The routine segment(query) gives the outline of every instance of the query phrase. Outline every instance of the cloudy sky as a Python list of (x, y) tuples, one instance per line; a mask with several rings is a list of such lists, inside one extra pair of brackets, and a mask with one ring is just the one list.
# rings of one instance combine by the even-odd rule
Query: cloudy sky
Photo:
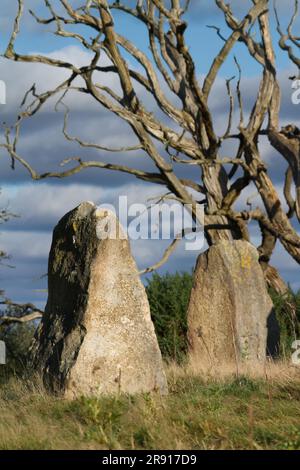
[[(0, 287), (5, 289), (8, 296), (19, 302), (32, 301), (39, 306), (44, 306), (46, 281), (47, 261), (53, 228), (62, 215), (84, 200), (91, 200), (98, 204), (108, 203), (116, 205), (119, 195), (127, 195), (129, 203), (146, 201), (164, 191), (158, 186), (142, 183), (130, 176), (101, 170), (88, 170), (68, 179), (32, 182), (25, 170), (17, 165), (15, 171), (11, 170), (8, 156), (1, 149), (0, 158), (0, 168), (1, 206), (6, 206), (18, 216), (0, 228), (0, 246), (11, 255), (10, 267), (0, 267)], [(38, 171), (56, 170), (63, 159), (74, 156), (123, 163), (143, 169), (153, 171), (152, 163), (137, 151), (132, 154), (106, 154), (80, 149), (75, 143), (68, 143), (62, 138), (63, 111), (54, 112), (53, 101), (32, 119), (26, 122), (21, 137), (19, 151)], [(72, 95), (67, 99), (71, 109), (69, 133), (105, 146), (118, 146), (135, 145), (136, 141), (129, 127), (86, 97)], [(0, 77), (7, 85), (7, 104), (0, 107), (2, 121), (13, 123), (25, 92), (35, 83), (39, 92), (52, 88), (64, 78), (65, 72), (45, 66), (12, 63), (0, 58)], [(25, 0), (26, 11), (22, 25), (22, 33), (17, 42), (17, 50), (24, 53), (39, 52), (80, 65), (89, 63), (90, 55), (73, 40), (58, 38), (52, 34), (49, 26), (43, 27), (36, 24), (27, 12), (30, 7), (40, 14), (44, 12), (42, 0)], [(222, 45), (214, 30), (208, 29), (207, 25), (220, 25), (224, 34), (228, 32), (222, 21), (222, 17), (211, 0), (192, 0), (187, 39), (197, 65), (200, 81), (208, 69), (213, 58)], [(222, 132), (227, 122), (228, 102), (224, 80), (237, 73), (231, 56), (222, 69), (211, 96), (210, 103), (218, 132)], [(291, 103), (291, 83), (287, 77), (295, 71), (285, 56), (276, 48), (279, 73), (283, 96), (281, 116), (282, 125), (292, 122), (300, 124), (300, 107)], [(250, 109), (256, 95), (260, 70), (256, 63), (249, 58), (243, 46), (238, 44), (235, 51), (243, 70), (242, 90), (246, 109)], [(167, 243), (154, 241), (137, 241), (131, 245), (139, 267), (143, 268), (156, 262), (162, 254)], [(270, 148), (266, 140), (262, 139), (260, 145), (271, 175), (281, 195), (283, 177), (286, 167), (283, 159)], [(279, 247), (274, 255), (273, 264), (277, 266), (286, 280), (296, 289), (300, 288), (298, 265)], [(117, 14), (116, 23), (119, 30), (147, 52), (146, 32), (129, 19)], [(17, 4), (17, 0), (1, 0), (0, 24), (2, 52), (9, 36)], [(191, 270), (198, 253), (185, 251), (183, 242), (162, 271)], [(292, 12), (293, 0), (278, 0), (282, 21), (286, 24)], [(232, 4), (237, 16), (242, 15), (252, 2), (233, 0)], [(260, 205), (258, 198), (253, 197), (255, 190), (250, 187), (239, 204), (243, 204), (251, 196), (254, 207)], [(156, 112), (155, 105), (150, 96), (144, 95), (143, 99), (151, 111)], [(109, 84), (118, 88), (116, 77), (101, 77), (102, 82), (109, 79)], [(253, 227), (253, 242), (259, 244), (258, 234)], [(272, 32), (276, 38), (275, 23), (273, 19)], [(227, 153), (233, 149), (228, 146), (223, 150)], [(72, 5), (83, 3), (73, 0)]]

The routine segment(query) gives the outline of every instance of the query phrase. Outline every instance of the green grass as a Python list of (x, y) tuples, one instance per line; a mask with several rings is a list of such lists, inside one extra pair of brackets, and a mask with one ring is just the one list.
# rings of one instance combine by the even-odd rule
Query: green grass
[(73, 401), (68, 401), (47, 395), (41, 388), (13, 379), (0, 389), (0, 449), (300, 449), (300, 381), (290, 380), (285, 381), (256, 379), (245, 377), (221, 379), (217, 381), (213, 379), (203, 379), (183, 371), (175, 372), (169, 369), (169, 395), (165, 397), (148, 394), (131, 397), (127, 396), (95, 398), (84, 398)]

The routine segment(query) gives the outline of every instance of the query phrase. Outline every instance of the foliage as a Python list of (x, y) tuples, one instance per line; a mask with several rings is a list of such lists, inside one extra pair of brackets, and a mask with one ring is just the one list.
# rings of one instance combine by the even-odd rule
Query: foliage
[(280, 329), (280, 357), (285, 358), (290, 357), (292, 350), (292, 343), (300, 338), (300, 290), (297, 294), (290, 290), (284, 295), (280, 295), (271, 290), (270, 293), (274, 306)]
[(183, 359), (187, 348), (187, 315), (186, 315), (192, 284), (192, 275), (189, 273), (166, 274), (162, 276), (156, 273), (148, 280), (148, 284), (146, 288), (150, 306), (151, 313), (159, 343), (163, 356), (168, 359), (172, 359), (179, 362)]
[[(29, 347), (35, 331), (36, 325), (31, 322), (19, 323), (1, 323), (1, 317), (5, 316), (8, 317), (22, 317), (24, 312), (21, 306), (19, 307), (15, 305), (4, 305), (0, 313), (0, 340), (5, 342), (6, 352), (6, 362), (5, 366), (0, 366), (0, 384), (8, 381), (12, 375), (21, 376), (25, 372), (28, 356)], [(4, 299), (4, 293), (0, 291), (0, 298)]]
[[(35, 325), (31, 322), (22, 324), (1, 325), (1, 317), (4, 312), (0, 312), (0, 340), (4, 341), (6, 346), (6, 366), (0, 366), (0, 383), (6, 382), (12, 375), (20, 376), (25, 372), (28, 356), (29, 347), (32, 340), (35, 329)], [(5, 315), (10, 315), (17, 316), (21, 313), (13, 309), (9, 309), (5, 311)]]

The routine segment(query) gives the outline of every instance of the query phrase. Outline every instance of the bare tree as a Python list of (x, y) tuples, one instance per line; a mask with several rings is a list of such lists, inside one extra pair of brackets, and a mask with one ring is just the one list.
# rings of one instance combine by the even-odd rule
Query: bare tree
[[(281, 104), (280, 87), (277, 76), (273, 41), (270, 28), (270, 19), (272, 4), (269, 0), (252, 0), (252, 6), (242, 20), (236, 18), (230, 4), (220, 0), (214, 1), (224, 17), (224, 23), (232, 32), (226, 38), (218, 27), (214, 26), (222, 42), (219, 53), (212, 59), (210, 68), (202, 83), (198, 80), (195, 62), (187, 45), (186, 32), (189, 26), (186, 19), (191, 0), (125, 0), (121, 1), (91, 0), (76, 9), (69, 0), (45, 1), (49, 16), (44, 19), (31, 12), (34, 19), (41, 25), (54, 25), (56, 35), (63, 38), (72, 38), (91, 54), (90, 64), (83, 67), (44, 55), (27, 55), (16, 52), (15, 43), (20, 31), (20, 24), (24, 8), (24, 0), (18, 0), (18, 11), (11, 36), (4, 56), (12, 61), (43, 64), (68, 71), (69, 76), (55, 88), (39, 94), (35, 86), (26, 94), (23, 105), (32, 94), (32, 101), (20, 114), (14, 127), (6, 129), (5, 141), (1, 146), (8, 151), (13, 169), (16, 163), (23, 166), (34, 180), (46, 178), (62, 178), (76, 174), (87, 168), (100, 168), (127, 173), (141, 180), (165, 186), (174, 199), (193, 206), (193, 216), (197, 217), (197, 204), (204, 204), (206, 217), (205, 234), (210, 245), (220, 240), (242, 239), (250, 241), (248, 225), (251, 220), (258, 222), (262, 235), (262, 241), (258, 251), (267, 282), (280, 292), (287, 289), (276, 270), (268, 264), (278, 240), (294, 260), (300, 263), (300, 239), (290, 219), (300, 221), (300, 183), (299, 130), (293, 125), (280, 129), (279, 118)], [(139, 145), (129, 147), (109, 148), (71, 136), (68, 130), (69, 109), (65, 108), (63, 132), (66, 139), (77, 143), (82, 149), (93, 148), (100, 152), (129, 152), (139, 150), (152, 160), (154, 167), (153, 173), (101, 160), (89, 161), (83, 158), (67, 159), (62, 163), (72, 165), (69, 169), (39, 174), (18, 151), (18, 142), (23, 122), (37, 113), (54, 96), (61, 105), (70, 91), (87, 95), (129, 125)], [(231, 54), (238, 42), (244, 44), (245, 50), (261, 67), (261, 76), (256, 99), (249, 116), (243, 105), (241, 68), (237, 60), (235, 66), (239, 75), (234, 92), (232, 88), (233, 77), (227, 80), (225, 98), (229, 102), (228, 125), (222, 136), (216, 133), (216, 119), (209, 105), (209, 100), (224, 61), (232, 60)], [(284, 193), (289, 209), (286, 213), (270, 176), (259, 145), (260, 138), (268, 139), (269, 145), (278, 151), (288, 164), (284, 186)], [(115, 12), (131, 18), (145, 27), (148, 35), (151, 57), (126, 37), (126, 30), (118, 33), (115, 19)], [(300, 47), (300, 39), (293, 34), (293, 25), (298, 13), (298, 1), (295, 1), (295, 10), (286, 34), (282, 31), (277, 13), (278, 42), (283, 51), (299, 69), (299, 61), (294, 52)], [(250, 183), (254, 184), (265, 209), (245, 207), (243, 211), (235, 210), (236, 203)], [(140, 97), (139, 88), (151, 94), (165, 119), (149, 111)], [(118, 77), (121, 92), (99, 82), (100, 73)], [(237, 142), (238, 151), (224, 158), (222, 151), (225, 141)], [(180, 178), (180, 170), (186, 165), (193, 165), (194, 179)], [(240, 121), (234, 125), (234, 113), (238, 105)], [(167, 259), (177, 241), (173, 241), (162, 261)], [(89, 34), (82, 33), (82, 26), (88, 28)], [(252, 34), (255, 27), (256, 37)]]

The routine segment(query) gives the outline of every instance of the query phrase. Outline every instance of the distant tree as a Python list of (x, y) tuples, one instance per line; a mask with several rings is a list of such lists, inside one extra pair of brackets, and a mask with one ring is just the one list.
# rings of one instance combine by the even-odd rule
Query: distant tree
[(293, 351), (292, 346), (294, 341), (298, 340), (300, 336), (300, 289), (297, 294), (291, 290), (289, 290), (285, 293), (281, 295), (271, 289), (270, 293), (274, 306), (280, 329), (280, 356), (284, 359), (288, 359)]
[[(12, 375), (20, 375), (27, 370), (26, 369), (29, 348), (36, 328), (36, 326), (33, 322), (23, 321), (24, 322), (10, 321), (14, 319), (22, 319), (24, 316), (24, 309), (20, 306), (9, 306), (3, 305), (0, 309), (0, 340), (5, 341), (6, 351), (6, 366), (0, 368), (0, 383), (7, 380)], [(4, 320), (9, 318), (9, 321)]]
[(162, 354), (165, 358), (174, 360), (180, 362), (185, 356), (187, 349), (187, 309), (193, 280), (191, 273), (181, 273), (160, 275), (156, 273), (148, 281), (146, 289), (150, 306), (151, 314)]

